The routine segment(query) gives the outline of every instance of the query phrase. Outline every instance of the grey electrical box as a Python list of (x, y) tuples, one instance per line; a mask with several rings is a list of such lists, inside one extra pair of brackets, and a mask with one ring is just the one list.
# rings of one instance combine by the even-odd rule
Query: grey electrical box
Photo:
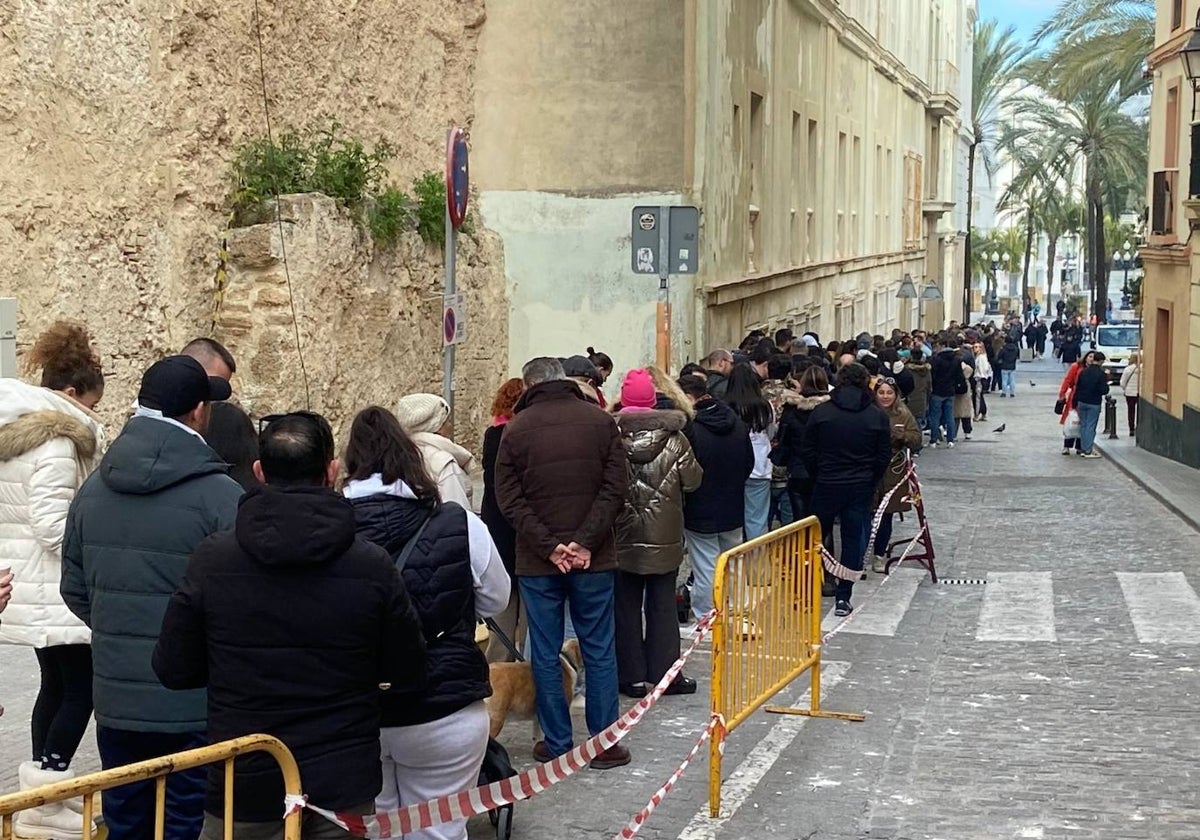
[(17, 331), (17, 300), (13, 298), (0, 298), (0, 377), (11, 378), (17, 377), (16, 335)]

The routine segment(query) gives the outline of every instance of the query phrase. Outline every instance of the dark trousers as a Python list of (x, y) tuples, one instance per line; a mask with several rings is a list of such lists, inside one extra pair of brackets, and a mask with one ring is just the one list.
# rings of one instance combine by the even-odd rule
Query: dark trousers
[(40, 687), (31, 718), (32, 760), (44, 763), (46, 769), (65, 770), (79, 747), (93, 709), (92, 694), (92, 670), (91, 647), (86, 644), (73, 644), (34, 649), (40, 671)]
[(1131, 435), (1135, 434), (1136, 426), (1136, 420), (1138, 401), (1139, 397), (1126, 395), (1125, 397), (1127, 408), (1128, 427)]
[(615, 597), (615, 627), (618, 680), (620, 684), (646, 683), (656, 684), (680, 655), (681, 645), (675, 599), (677, 572), (643, 575), (618, 570), (616, 574)]
[[(822, 484), (818, 482), (814, 490), (812, 502), (812, 513), (818, 517), (824, 534), (831, 533), (835, 519), (840, 519), (841, 552), (840, 563), (853, 570), (862, 570), (867, 538), (869, 533), (875, 487), (874, 483), (847, 485)], [(835, 597), (839, 600), (850, 600), (854, 582), (837, 579)]]
[[(204, 746), (208, 743), (204, 733), (167, 733), (130, 731), (97, 726), (97, 742), (103, 769), (109, 769)], [(109, 840), (141, 840), (154, 836), (155, 814), (155, 783), (151, 781), (133, 783), (102, 792), (102, 805)], [(196, 840), (201, 831), (204, 819), (205, 791), (208, 767), (201, 767), (170, 774), (167, 778), (165, 810), (165, 840)]]
[(873, 549), (873, 553), (878, 556), (886, 556), (889, 544), (893, 535), (894, 521), (894, 514), (889, 513), (882, 516), (879, 528), (876, 533)]

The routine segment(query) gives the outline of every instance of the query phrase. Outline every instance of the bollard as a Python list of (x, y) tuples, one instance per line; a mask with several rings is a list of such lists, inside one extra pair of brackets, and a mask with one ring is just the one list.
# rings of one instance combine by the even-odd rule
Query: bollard
[(1114, 397), (1110, 396), (1105, 396), (1105, 424), (1103, 433), (1111, 440), (1118, 439), (1117, 430), (1117, 418), (1116, 401)]

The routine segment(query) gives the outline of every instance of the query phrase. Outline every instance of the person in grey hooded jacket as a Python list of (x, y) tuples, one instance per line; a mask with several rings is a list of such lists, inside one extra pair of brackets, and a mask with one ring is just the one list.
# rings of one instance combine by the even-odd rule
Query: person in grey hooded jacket
[[(203, 440), (211, 403), (231, 396), (228, 381), (209, 377), (198, 361), (174, 355), (152, 365), (143, 376), (136, 413), (77, 494), (69, 511), (64, 542), (61, 593), (67, 606), (92, 629), (94, 698), (99, 754), (105, 769), (205, 745), (206, 699), (204, 690), (177, 692), (163, 688), (152, 668), (151, 659), (170, 597), (181, 583), (192, 551), (208, 535), (234, 527), (241, 488), (228, 474), (229, 468)], [(154, 782), (141, 782), (103, 792), (103, 811), (111, 840), (142, 838), (154, 835)], [(166, 837), (196, 838), (203, 822), (205, 768), (169, 775), (166, 794)]]

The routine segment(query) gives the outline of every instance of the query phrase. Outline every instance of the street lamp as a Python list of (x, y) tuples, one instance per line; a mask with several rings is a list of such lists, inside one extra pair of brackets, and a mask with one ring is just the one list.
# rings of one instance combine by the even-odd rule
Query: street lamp
[(992, 278), (991, 291), (987, 303), (987, 315), (993, 315), (998, 314), (999, 310), (997, 293), (998, 287), (998, 273), (1000, 265), (1000, 254), (994, 250), (991, 254), (991, 266)]
[(1192, 84), (1193, 91), (1191, 131), (1191, 162), (1187, 197), (1194, 197), (1200, 194), (1200, 161), (1196, 160), (1197, 152), (1200, 147), (1200, 126), (1196, 119), (1196, 97), (1198, 85), (1200, 81), (1200, 10), (1197, 10), (1196, 24), (1188, 41), (1179, 53), (1183, 62), (1186, 76)]
[(1123, 244), (1123, 251), (1113, 252), (1114, 268), (1119, 264), (1124, 272), (1121, 306), (1122, 310), (1128, 310), (1130, 306), (1129, 272), (1138, 254), (1130, 252), (1131, 244), (1127, 239)]

